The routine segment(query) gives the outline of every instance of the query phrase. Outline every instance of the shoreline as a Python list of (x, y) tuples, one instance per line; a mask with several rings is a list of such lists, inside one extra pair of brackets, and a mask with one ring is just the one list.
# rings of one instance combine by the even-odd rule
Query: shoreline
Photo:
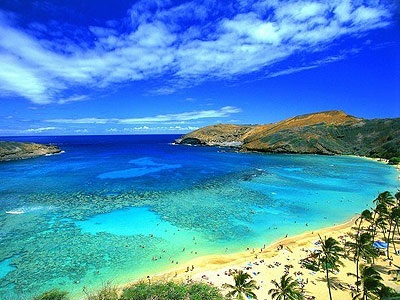
[[(327, 298), (326, 282), (323, 274), (300, 268), (298, 261), (306, 257), (307, 249), (314, 244), (320, 237), (326, 236), (341, 240), (354, 230), (355, 222), (359, 215), (359, 213), (343, 223), (314, 230), (309, 230), (291, 237), (282, 238), (266, 245), (262, 245), (258, 248), (229, 254), (207, 255), (190, 260), (177, 267), (158, 273), (121, 285), (122, 289), (131, 286), (138, 282), (163, 282), (167, 281), (186, 282), (205, 282), (221, 289), (223, 283), (233, 283), (233, 278), (230, 270), (247, 270), (258, 283), (263, 285), (256, 293), (260, 299), (267, 294), (268, 290), (272, 287), (271, 280), (278, 280), (284, 273), (283, 264), (290, 261), (292, 265), (296, 264), (294, 271), (302, 276), (297, 276), (297, 280), (312, 282), (304, 288), (307, 295), (312, 295), (317, 299), (323, 299)], [(346, 281), (347, 274), (353, 272), (352, 262), (346, 259), (345, 267), (341, 270), (339, 287), (333, 289), (333, 294), (343, 300), (351, 298), (350, 290), (353, 286), (351, 277)], [(390, 274), (382, 274), (385, 284), (399, 291), (400, 287), (392, 278)], [(400, 165), (390, 165), (383, 159), (357, 156), (358, 157), (386, 164), (394, 167), (398, 173), (398, 178), (400, 181)], [(383, 269), (389, 269), (392, 264), (379, 257), (375, 263)], [(260, 276), (263, 272), (259, 269), (265, 269), (265, 265), (276, 270), (267, 270), (267, 276)], [(400, 265), (400, 256), (396, 256), (393, 261), (393, 265)], [(305, 272), (307, 279), (301, 278)], [(346, 288), (341, 282), (346, 282)], [(227, 293), (222, 288), (223, 294)], [(272, 264), (276, 264), (276, 269)], [(289, 274), (295, 278), (294, 274)]]
[[(175, 280), (182, 281), (187, 280), (187, 275), (195, 276), (203, 272), (210, 271), (215, 271), (228, 266), (238, 265), (253, 259), (265, 258), (266, 257), (270, 258), (275, 256), (279, 251), (277, 250), (278, 246), (282, 245), (284, 249), (300, 242), (304, 242), (313, 239), (319, 239), (318, 234), (320, 235), (331, 232), (341, 232), (345, 230), (350, 230), (359, 214), (357, 214), (346, 222), (336, 225), (314, 230), (308, 230), (300, 234), (285, 238), (279, 239), (269, 244), (262, 245), (258, 248), (246, 248), (249, 250), (227, 254), (207, 255), (192, 259), (178, 267), (168, 269), (168, 270), (150, 276), (150, 280), (157, 281)], [(130, 286), (137, 282), (148, 280), (148, 277), (131, 282), (122, 286)], [(187, 272), (187, 267), (195, 266), (194, 271)]]
[[(255, 246), (254, 253), (251, 249), (245, 250), (248, 245), (243, 244), (239, 252), (224, 254), (203, 255), (192, 259), (179, 261), (179, 265), (171, 265), (158, 271), (149, 269), (149, 272), (139, 274), (133, 277), (127, 276), (117, 277), (113, 278), (118, 282), (116, 285), (120, 291), (139, 282), (160, 282), (171, 281), (182, 282), (193, 281), (197, 282), (210, 283), (221, 289), (223, 283), (233, 283), (233, 277), (225, 274), (229, 273), (229, 269), (246, 269), (250, 263), (252, 265), (252, 269), (245, 271), (253, 276), (257, 283), (263, 286), (260, 291), (259, 299), (270, 299), (265, 296), (271, 287), (272, 289), (271, 280), (278, 280), (284, 271), (283, 266), (288, 263), (298, 267), (299, 254), (303, 254), (302, 259), (306, 257), (301, 249), (319, 239), (318, 234), (322, 237), (327, 236), (337, 237), (350, 231), (355, 221), (359, 214), (353, 213), (353, 216), (338, 222), (332, 226), (326, 224), (319, 228), (311, 228), (304, 226), (301, 233), (293, 235), (288, 230), (289, 237), (285, 238), (283, 237), (267, 243), (263, 246), (263, 241), (265, 242), (266, 237)], [(314, 289), (326, 291), (326, 283), (316, 275), (313, 281), (310, 276), (308, 280), (317, 283), (307, 286), (310, 290), (309, 294), (317, 295)], [(82, 299), (82, 290), (78, 290), (70, 294), (73, 299)], [(267, 267), (275, 262), (280, 262), (281, 266), (271, 269)], [(283, 251), (278, 251), (277, 248), (280, 244), (284, 245)], [(375, 159), (362, 157), (357, 157), (384, 163)], [(345, 300), (350, 298), (336, 296), (335, 298)], [(296, 268), (292, 270), (301, 271), (304, 273), (305, 269)], [(395, 166), (399, 176), (399, 165)], [(327, 299), (323, 295), (321, 298), (317, 297), (316, 299)], [(290, 276), (296, 278), (291, 271)], [(225, 295), (226, 291), (222, 289), (222, 293)], [(395, 264), (400, 265), (400, 260)], [(266, 270), (269, 275), (264, 275)], [(368, 203), (372, 202), (372, 197)], [(354, 273), (354, 269), (349, 271)], [(111, 284), (114, 279), (110, 279)], [(105, 281), (102, 284), (106, 283), (110, 281)], [(393, 165), (386, 165), (390, 167)]]
[[(287, 271), (293, 278), (302, 283), (307, 297), (315, 296), (311, 299), (323, 300), (328, 298), (328, 294), (324, 272), (315, 272), (304, 268), (299, 264), (300, 260), (308, 257), (313, 250), (318, 249), (317, 245), (319, 238), (332, 237), (344, 244), (349, 238), (348, 234), (355, 231), (355, 222), (360, 214), (341, 224), (312, 231), (307, 231), (289, 238), (282, 238), (268, 245), (255, 249), (248, 249), (247, 251), (230, 254), (213, 255), (203, 256), (189, 261), (176, 268), (172, 268), (167, 271), (152, 275), (120, 286), (122, 288), (126, 288), (138, 282), (161, 282), (174, 281), (179, 283), (200, 282), (209, 284), (221, 289), (223, 296), (228, 292), (221, 287), (225, 283), (234, 284), (232, 273), (239, 270), (249, 273), (256, 282), (259, 287), (255, 292), (259, 299), (270, 299), (265, 297), (273, 286), (270, 280), (278, 280)], [(355, 272), (355, 263), (347, 259), (341, 259), (344, 264), (339, 273), (331, 274), (332, 293), (335, 299), (351, 300), (351, 290), (355, 289), (354, 278), (347, 275)], [(400, 286), (397, 282), (393, 280), (393, 275), (388, 274), (390, 270), (395, 270), (395, 265), (400, 265), (400, 256), (394, 255), (392, 263), (386, 260), (386, 256), (380, 256), (374, 263), (383, 271), (381, 275), (385, 283), (399, 292)]]

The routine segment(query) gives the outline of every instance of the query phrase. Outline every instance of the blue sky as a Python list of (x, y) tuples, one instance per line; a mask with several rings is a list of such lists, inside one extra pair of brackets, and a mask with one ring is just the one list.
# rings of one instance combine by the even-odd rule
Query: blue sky
[(400, 117), (400, 42), (399, 8), (394, 6), (395, 1), (301, 1), (254, 0), (250, 1), (188, 1), (64, 0), (43, 1), (1, 0), (0, 5), (0, 136), (17, 135), (118, 134), (184, 133), (206, 125), (221, 123), (249, 124), (274, 122), (296, 115), (319, 111), (341, 109), (352, 115), (367, 118)]

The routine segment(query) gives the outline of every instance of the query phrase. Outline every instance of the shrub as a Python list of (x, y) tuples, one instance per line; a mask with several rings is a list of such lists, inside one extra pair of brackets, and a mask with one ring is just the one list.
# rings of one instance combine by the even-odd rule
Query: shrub
[(394, 165), (400, 164), (400, 157), (393, 157), (389, 159), (389, 164)]
[(68, 300), (67, 294), (68, 294), (67, 292), (58, 290), (59, 289), (53, 289), (48, 291), (47, 291), (39, 295), (34, 297), (34, 300)]
[(189, 284), (188, 289), (189, 299), (194, 300), (205, 300), (203, 299), (212, 300), (220, 300), (224, 299), (219, 289), (210, 285), (201, 283), (195, 283), (190, 285)]
[(119, 297), (118, 288), (115, 286), (110, 283), (112, 282), (106, 282), (102, 288), (98, 291), (94, 293), (90, 293), (86, 291), (84, 291), (86, 295), (86, 300), (116, 300), (120, 299)]
[(125, 300), (207, 300), (223, 300), (224, 298), (218, 289), (209, 285), (200, 283), (188, 284), (179, 284), (171, 282), (165, 283), (153, 283), (149, 284), (145, 283), (139, 283), (123, 291), (122, 299)]

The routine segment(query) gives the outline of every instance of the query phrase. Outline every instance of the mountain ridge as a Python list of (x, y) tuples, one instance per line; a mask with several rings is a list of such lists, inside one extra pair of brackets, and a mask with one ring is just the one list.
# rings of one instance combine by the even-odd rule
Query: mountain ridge
[(349, 115), (339, 109), (296, 116), (272, 124), (250, 125), (219, 124), (204, 127), (189, 133), (176, 140), (176, 144), (185, 144), (215, 146), (227, 146), (234, 147), (242, 151), (249, 151), (277, 153), (321, 154), (332, 155), (354, 155), (385, 158), (400, 157), (400, 118), (386, 119), (365, 119)]

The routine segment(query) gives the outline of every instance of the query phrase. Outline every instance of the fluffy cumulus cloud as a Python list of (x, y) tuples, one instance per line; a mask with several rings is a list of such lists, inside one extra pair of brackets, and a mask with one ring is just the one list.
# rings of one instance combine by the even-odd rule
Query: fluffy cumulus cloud
[[(163, 85), (154, 90), (160, 93), (173, 93), (175, 89), (195, 85), (207, 80), (230, 79), (248, 73), (262, 70), (271, 76), (290, 73), (293, 67), (276, 70), (275, 66), (297, 53), (309, 53), (321, 51), (345, 37), (358, 36), (374, 29), (388, 26), (392, 21), (393, 8), (378, 1), (356, 1), (344, 0), (322, 1), (305, 0), (293, 1), (233, 1), (223, 6), (217, 2), (195, 0), (176, 4), (170, 1), (144, 0), (136, 2), (126, 14), (123, 29), (119, 25), (122, 21), (107, 22), (102, 26), (89, 26), (83, 36), (81, 27), (63, 35), (51, 31), (48, 24), (33, 23), (24, 27), (19, 25), (17, 16), (0, 10), (0, 96), (21, 96), (37, 104), (57, 102), (61, 104), (76, 101), (82, 101), (86, 97), (71, 91), (75, 88), (97, 89), (105, 88), (123, 83), (162, 78)], [(299, 66), (298, 71), (315, 66), (315, 63)], [(134, 119), (125, 121), (135, 123)], [(98, 123), (103, 120), (91, 120)]]

